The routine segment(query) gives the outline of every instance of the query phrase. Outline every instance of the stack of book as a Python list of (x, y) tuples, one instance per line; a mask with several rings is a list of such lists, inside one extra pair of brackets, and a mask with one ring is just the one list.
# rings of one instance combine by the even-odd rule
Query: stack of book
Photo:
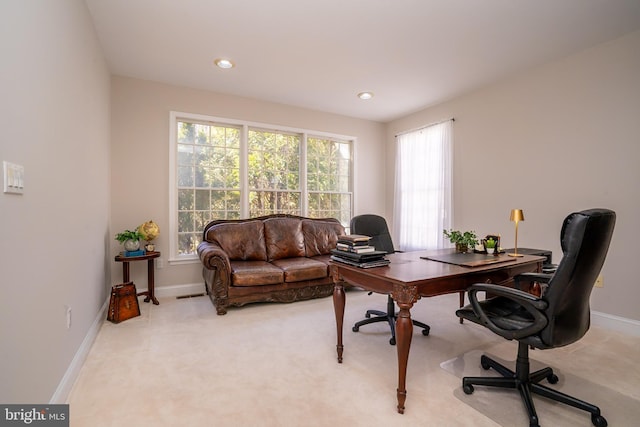
[(367, 236), (353, 234), (351, 235), (343, 235), (339, 236), (336, 249), (332, 250), (332, 254), (331, 259), (338, 262), (363, 268), (369, 268), (389, 265), (389, 260), (385, 258), (386, 251), (377, 251), (374, 246), (369, 245), (371, 237)]

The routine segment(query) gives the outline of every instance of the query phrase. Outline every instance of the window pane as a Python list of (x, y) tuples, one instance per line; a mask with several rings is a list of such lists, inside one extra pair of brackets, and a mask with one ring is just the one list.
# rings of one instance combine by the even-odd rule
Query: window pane
[(200, 233), (179, 233), (178, 238), (178, 254), (183, 255), (196, 254), (197, 246), (200, 241)]
[(187, 211), (182, 211), (178, 213), (179, 230), (177, 231), (182, 232), (190, 232), (195, 231), (194, 226), (194, 213)]
[(249, 193), (250, 205), (250, 212), (251, 216), (256, 216), (280, 213), (300, 215), (300, 193), (268, 191), (253, 191)]
[(178, 210), (190, 210), (194, 209), (194, 190), (190, 189), (182, 189), (178, 191)]
[(209, 210), (211, 205), (210, 200), (210, 190), (196, 190), (195, 193), (196, 198), (195, 203), (195, 210)]
[(180, 166), (178, 169), (178, 176), (177, 174), (178, 181), (177, 186), (182, 187), (193, 186), (194, 178), (194, 167), (184, 167)]
[(300, 186), (299, 168), (300, 162), (300, 135), (295, 135), (279, 132), (250, 129), (248, 134), (249, 150), (249, 166), (248, 175), (250, 188), (257, 190), (299, 190)]

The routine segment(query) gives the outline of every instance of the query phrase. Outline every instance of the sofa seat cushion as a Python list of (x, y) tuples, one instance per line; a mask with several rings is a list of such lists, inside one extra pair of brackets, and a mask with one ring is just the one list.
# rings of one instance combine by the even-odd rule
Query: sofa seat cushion
[(328, 266), (330, 265), (331, 261), (331, 254), (327, 254), (329, 255), (321, 255), (315, 256), (309, 259), (316, 261), (317, 262), (321, 262)]
[(235, 286), (253, 286), (277, 284), (284, 282), (284, 274), (283, 270), (265, 261), (230, 261), (231, 269), (232, 284)]
[(294, 282), (324, 278), (328, 276), (328, 269), (327, 265), (321, 262), (302, 257), (290, 258), (276, 260), (271, 263), (280, 268), (284, 273), (284, 282)]

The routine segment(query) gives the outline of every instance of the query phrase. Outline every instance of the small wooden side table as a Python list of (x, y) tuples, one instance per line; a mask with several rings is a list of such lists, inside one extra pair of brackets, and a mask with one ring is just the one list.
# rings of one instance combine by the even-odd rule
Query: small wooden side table
[(138, 296), (143, 295), (147, 296), (144, 300), (144, 302), (152, 301), (154, 305), (160, 304), (154, 295), (154, 263), (153, 259), (160, 257), (161, 253), (156, 251), (147, 251), (145, 255), (128, 257), (121, 254), (115, 256), (115, 262), (122, 262), (123, 266), (123, 283), (126, 283), (130, 281), (130, 262), (147, 260), (148, 280), (148, 290), (137, 294)]

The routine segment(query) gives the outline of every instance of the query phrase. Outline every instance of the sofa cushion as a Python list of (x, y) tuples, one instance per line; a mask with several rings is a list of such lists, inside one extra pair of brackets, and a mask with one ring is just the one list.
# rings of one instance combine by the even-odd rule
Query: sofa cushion
[(345, 230), (341, 224), (335, 222), (304, 219), (302, 222), (302, 230), (304, 238), (306, 256), (310, 257), (329, 254), (331, 250), (336, 248), (338, 236), (345, 234)]
[(285, 218), (271, 218), (264, 220), (264, 233), (266, 246), (267, 260), (271, 261), (284, 258), (305, 257), (304, 238), (302, 232), (302, 227), (301, 220), (297, 218)]
[(310, 259), (319, 262), (321, 262), (328, 266), (331, 264), (331, 254), (328, 254), (324, 255), (318, 255), (311, 258), (308, 259)]
[(284, 274), (283, 270), (265, 261), (230, 261), (231, 271), (232, 285), (237, 286), (253, 286), (277, 284), (284, 282)]
[(225, 223), (216, 225), (210, 228), (207, 232), (207, 240), (215, 242), (226, 252), (230, 260), (252, 260), (267, 261), (267, 255), (264, 234), (264, 226), (262, 221), (257, 220), (237, 223)]
[(302, 257), (295, 258), (290, 258), (275, 260), (271, 263), (284, 271), (284, 282), (294, 282), (324, 278), (328, 276), (328, 269), (327, 265), (321, 262)]

